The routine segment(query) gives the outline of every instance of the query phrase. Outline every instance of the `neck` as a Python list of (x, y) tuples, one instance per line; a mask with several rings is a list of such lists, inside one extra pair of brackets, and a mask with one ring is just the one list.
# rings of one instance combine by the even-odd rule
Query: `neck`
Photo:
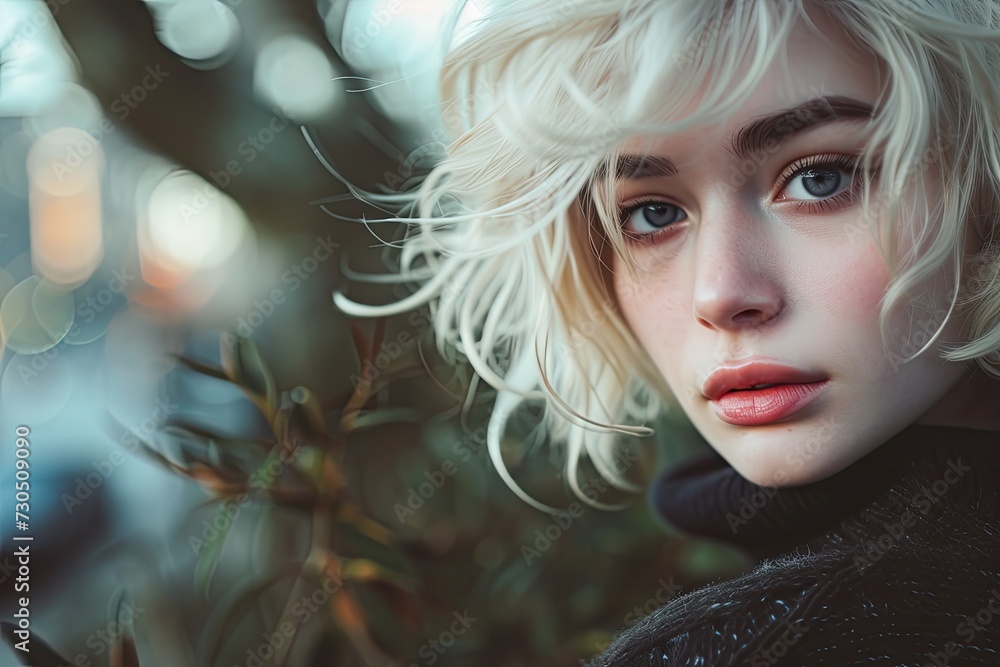
[[(944, 498), (937, 489), (945, 471), (958, 469), (962, 483), (953, 487), (947, 476), (947, 502), (962, 511), (972, 508), (981, 515), (1000, 514), (1000, 454), (996, 434), (964, 425), (959, 433), (950, 427), (913, 424), (891, 438), (880, 447), (838, 473), (808, 485), (778, 488), (757, 486), (743, 478), (716, 453), (694, 458), (663, 472), (654, 486), (652, 500), (661, 517), (683, 532), (736, 546), (755, 557), (773, 556), (815, 539), (876, 501), (896, 516), (919, 501), (923, 489), (934, 489), (935, 497)], [(886, 493), (894, 486), (899, 493)]]

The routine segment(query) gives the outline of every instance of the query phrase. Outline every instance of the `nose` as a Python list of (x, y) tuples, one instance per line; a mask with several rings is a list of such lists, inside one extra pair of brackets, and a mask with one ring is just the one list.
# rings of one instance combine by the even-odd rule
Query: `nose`
[(753, 204), (738, 207), (731, 205), (704, 211), (705, 217), (697, 241), (693, 303), (694, 318), (707, 329), (730, 332), (759, 327), (777, 316), (786, 308), (782, 277), (782, 253), (777, 243), (776, 232), (765, 215), (753, 213)]

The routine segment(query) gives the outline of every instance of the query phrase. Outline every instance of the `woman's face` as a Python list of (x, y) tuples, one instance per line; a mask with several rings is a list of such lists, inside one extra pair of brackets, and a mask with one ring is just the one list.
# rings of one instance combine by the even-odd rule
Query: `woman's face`
[[(623, 176), (618, 185), (624, 229), (637, 239), (629, 241), (639, 267), (635, 281), (618, 261), (613, 265), (615, 293), (623, 315), (698, 431), (742, 476), (761, 485), (796, 485), (817, 481), (846, 467), (931, 410), (968, 370), (964, 364), (942, 362), (934, 349), (903, 365), (937, 329), (950, 302), (946, 281), (936, 275), (937, 295), (916, 315), (893, 313), (898, 330), (894, 354), (884, 352), (876, 320), (890, 275), (862, 217), (852, 159), (862, 150), (881, 85), (875, 57), (856, 48), (831, 18), (814, 16), (821, 33), (801, 21), (789, 37), (786, 79), (777, 61), (745, 105), (726, 124), (700, 126), (666, 137), (633, 139), (624, 149), (635, 158), (620, 163), (632, 176)], [(928, 170), (915, 176), (915, 186), (933, 193), (937, 178)], [(959, 340), (958, 318), (951, 318), (942, 340)], [(799, 108), (798, 112), (780, 119), (780, 113)], [(750, 385), (777, 385), (753, 390)], [(649, 156), (638, 167), (637, 156)]]

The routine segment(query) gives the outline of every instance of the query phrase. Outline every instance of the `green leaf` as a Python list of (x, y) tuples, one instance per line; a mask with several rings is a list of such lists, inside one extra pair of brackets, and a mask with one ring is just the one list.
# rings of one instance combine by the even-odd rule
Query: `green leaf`
[[(227, 517), (224, 529), (219, 530), (216, 538), (209, 542), (199, 554), (195, 572), (195, 588), (207, 599), (209, 595), (211, 581), (214, 576), (222, 550), (232, 527), (235, 522), (235, 517), (231, 519)], [(224, 516), (224, 505), (220, 503), (215, 517)]]
[(237, 338), (231, 350), (223, 343), (221, 350), (223, 365), (229, 378), (243, 389), (265, 415), (268, 421), (271, 422), (277, 409), (278, 395), (276, 384), (271, 372), (265, 363), (254, 341), (248, 338)]
[(420, 422), (420, 414), (415, 410), (408, 408), (382, 408), (359, 414), (354, 421), (353, 426), (355, 430), (374, 427), (385, 424), (404, 422)]
[(219, 603), (216, 610), (208, 620), (204, 635), (209, 643), (203, 651), (206, 665), (214, 665), (225, 640), (229, 639), (236, 624), (249, 610), (263, 592), (283, 579), (290, 577), (299, 578), (304, 563), (291, 563), (265, 577), (258, 579), (256, 574), (251, 575), (235, 586)]

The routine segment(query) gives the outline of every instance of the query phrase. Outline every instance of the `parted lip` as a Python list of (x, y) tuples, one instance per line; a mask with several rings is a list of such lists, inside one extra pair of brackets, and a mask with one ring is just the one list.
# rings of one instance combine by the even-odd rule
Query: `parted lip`
[(795, 384), (817, 382), (828, 378), (814, 371), (797, 368), (774, 361), (759, 359), (744, 360), (736, 364), (723, 365), (710, 373), (703, 384), (702, 393), (708, 400), (716, 400), (731, 390), (746, 389), (759, 384)]

